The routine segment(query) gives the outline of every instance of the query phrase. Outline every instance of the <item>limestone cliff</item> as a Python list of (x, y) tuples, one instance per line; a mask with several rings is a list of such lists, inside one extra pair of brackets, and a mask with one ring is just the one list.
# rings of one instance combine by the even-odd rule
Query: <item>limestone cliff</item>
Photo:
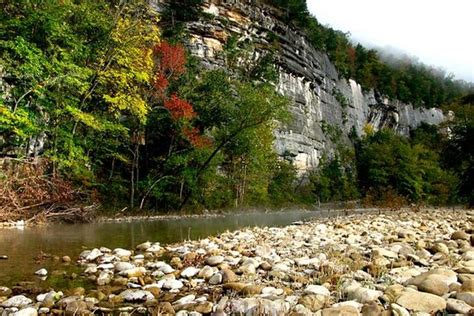
[(195, 21), (186, 25), (192, 37), (188, 44), (193, 54), (201, 58), (203, 64), (209, 67), (222, 66), (223, 62), (219, 54), (229, 36), (234, 35), (264, 46), (276, 37), (280, 45), (278, 63), (280, 81), (278, 89), (292, 100), (291, 112), (293, 116), (292, 122), (278, 128), (275, 132), (276, 138), (275, 147), (279, 154), (287, 152), (296, 155), (295, 163), (302, 172), (317, 166), (323, 153), (330, 152), (334, 147), (330, 131), (342, 131), (341, 141), (348, 142), (348, 134), (354, 129), (358, 134), (362, 134), (364, 125), (370, 124), (377, 130), (387, 126), (404, 135), (408, 135), (410, 130), (416, 127), (422, 122), (438, 124), (444, 120), (442, 110), (418, 108), (396, 101), (386, 99), (375, 91), (364, 92), (357, 82), (340, 78), (334, 66), (326, 55), (311, 46), (301, 31), (290, 27), (281, 21), (276, 10), (257, 0), (207, 0), (203, 9), (210, 17), (199, 21)]

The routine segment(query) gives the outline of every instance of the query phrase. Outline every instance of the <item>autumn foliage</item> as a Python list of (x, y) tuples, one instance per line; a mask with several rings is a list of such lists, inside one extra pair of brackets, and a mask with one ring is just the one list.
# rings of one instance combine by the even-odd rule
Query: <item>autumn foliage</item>
[(169, 112), (172, 119), (176, 122), (180, 122), (180, 132), (189, 142), (193, 147), (200, 148), (206, 147), (211, 145), (210, 139), (202, 135), (199, 129), (192, 126), (192, 121), (197, 115), (192, 106), (188, 101), (182, 99), (175, 93), (170, 94), (169, 87), (171, 81), (179, 79), (180, 76), (186, 73), (186, 59), (185, 50), (183, 46), (179, 44), (174, 45), (164, 41), (154, 46), (154, 52), (157, 62), (155, 78), (153, 85), (155, 90), (155, 94)]
[(199, 130), (195, 127), (192, 128), (186, 127), (183, 129), (183, 133), (190, 143), (196, 148), (203, 148), (208, 147), (212, 144), (211, 140), (207, 137), (202, 135)]
[(165, 100), (164, 103), (165, 108), (169, 111), (171, 115), (174, 120), (178, 120), (182, 119), (186, 120), (190, 120), (196, 116), (196, 114), (193, 109), (192, 105), (188, 102), (179, 98), (176, 94), (172, 94), (171, 98)]
[(179, 44), (173, 45), (165, 41), (164, 41), (156, 45), (153, 50), (155, 57), (158, 61), (156, 74), (154, 82), (154, 86), (156, 90), (156, 94), (160, 97), (163, 98), (169, 85), (169, 81), (178, 79), (183, 74), (186, 72), (186, 59), (185, 50), (183, 46)]

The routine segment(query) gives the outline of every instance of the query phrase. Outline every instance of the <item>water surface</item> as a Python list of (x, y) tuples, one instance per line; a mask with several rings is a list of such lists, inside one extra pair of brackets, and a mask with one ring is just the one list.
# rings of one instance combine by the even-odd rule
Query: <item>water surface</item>
[(55, 225), (27, 228), (23, 230), (15, 229), (0, 229), (0, 255), (7, 255), (9, 260), (0, 260), (0, 286), (5, 285), (11, 286), (19, 281), (33, 280), (43, 287), (49, 285), (58, 288), (65, 288), (75, 286), (76, 281), (61, 277), (49, 277), (47, 281), (43, 282), (34, 277), (34, 272), (43, 267), (49, 270), (63, 270), (70, 274), (73, 271), (80, 272), (74, 263), (68, 266), (59, 263), (46, 256), (41, 258), (40, 254), (51, 254), (61, 257), (68, 254), (74, 262), (81, 250), (104, 246), (113, 249), (118, 247), (130, 249), (145, 241), (157, 241), (164, 245), (191, 239), (203, 238), (221, 233), (227, 230), (234, 230), (245, 227), (254, 226), (284, 226), (296, 221), (306, 220), (312, 217), (321, 215), (321, 213), (297, 210), (283, 212), (230, 214), (218, 217), (186, 218), (167, 220), (146, 220), (123, 222), (64, 225)]

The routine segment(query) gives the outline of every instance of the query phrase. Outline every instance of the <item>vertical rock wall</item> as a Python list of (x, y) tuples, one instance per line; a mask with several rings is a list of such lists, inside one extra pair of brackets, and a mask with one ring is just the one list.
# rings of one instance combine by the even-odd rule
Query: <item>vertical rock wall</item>
[(204, 11), (208, 14), (208, 18), (187, 24), (191, 37), (189, 46), (194, 55), (198, 56), (206, 67), (223, 67), (223, 61), (220, 54), (227, 39), (233, 35), (250, 40), (257, 45), (264, 47), (273, 39), (278, 38), (280, 56), (278, 63), (280, 81), (278, 90), (292, 100), (291, 112), (294, 119), (289, 123), (281, 126), (275, 131), (276, 138), (275, 147), (279, 154), (290, 153), (295, 155), (295, 164), (301, 172), (305, 172), (317, 166), (323, 153), (332, 151), (334, 147), (333, 135), (337, 130), (341, 132), (340, 142), (349, 143), (348, 134), (354, 129), (359, 135), (363, 133), (363, 129), (366, 124), (371, 124), (376, 131), (387, 126), (404, 135), (408, 135), (410, 131), (421, 123), (438, 124), (445, 119), (440, 109), (416, 109), (411, 105), (383, 98), (375, 91), (364, 92), (356, 81), (340, 79), (336, 70), (327, 55), (313, 48), (299, 30), (293, 29), (279, 20), (277, 10), (256, 0), (207, 0)]

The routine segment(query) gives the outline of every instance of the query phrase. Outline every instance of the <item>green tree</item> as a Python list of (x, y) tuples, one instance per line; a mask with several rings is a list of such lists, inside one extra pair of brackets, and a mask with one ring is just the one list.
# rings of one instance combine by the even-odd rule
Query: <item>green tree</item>
[(358, 174), (359, 182), (365, 194), (369, 192), (375, 193), (380, 198), (385, 190), (390, 189), (414, 202), (425, 201), (432, 203), (445, 203), (450, 197), (450, 190), (455, 180), (451, 173), (443, 171), (437, 153), (421, 144), (411, 144), (408, 139), (396, 135), (390, 130), (382, 130), (366, 137), (359, 144), (357, 150)]

